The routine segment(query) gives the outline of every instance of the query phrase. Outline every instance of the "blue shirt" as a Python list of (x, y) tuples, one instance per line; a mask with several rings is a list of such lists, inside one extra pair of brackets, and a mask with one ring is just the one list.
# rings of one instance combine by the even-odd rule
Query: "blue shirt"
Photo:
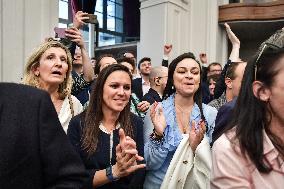
[[(146, 134), (148, 139), (145, 140), (144, 151), (144, 155), (146, 162), (146, 166), (147, 172), (144, 184), (144, 188), (159, 189), (176, 149), (182, 139), (182, 135), (177, 124), (174, 100), (175, 95), (173, 94), (167, 99), (161, 102), (162, 106), (167, 125), (164, 132), (164, 137), (162, 142), (158, 143), (150, 139), (149, 138), (149, 128), (153, 127), (149, 121), (147, 122), (149, 124), (144, 123), (144, 127), (148, 127), (148, 132), (143, 133)], [(208, 137), (211, 143), (212, 138), (212, 134), (214, 129), (215, 123), (215, 119), (217, 114), (217, 110), (213, 107), (207, 106), (209, 105), (202, 104), (203, 111), (207, 126), (206, 137)], [(190, 124), (193, 120), (197, 123), (201, 118), (201, 114), (198, 106), (195, 102), (190, 117)], [(149, 118), (145, 119), (149, 120)]]

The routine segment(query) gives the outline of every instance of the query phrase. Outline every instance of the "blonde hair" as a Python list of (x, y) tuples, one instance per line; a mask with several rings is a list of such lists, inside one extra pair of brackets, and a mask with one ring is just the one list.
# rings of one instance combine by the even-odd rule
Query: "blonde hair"
[(47, 50), (51, 48), (52, 47), (59, 48), (63, 49), (66, 53), (67, 57), (68, 71), (67, 69), (66, 77), (63, 82), (63, 83), (60, 84), (58, 89), (59, 97), (63, 99), (68, 95), (71, 94), (72, 82), (71, 69), (72, 71), (72, 57), (70, 52), (68, 48), (59, 42), (50, 39), (41, 44), (38, 48), (33, 51), (30, 57), (29, 57), (25, 66), (23, 79), (22, 82), (24, 84), (36, 87), (36, 88), (40, 88), (39, 77), (35, 75), (35, 70), (39, 65), (39, 63), (40, 59), (45, 52)]

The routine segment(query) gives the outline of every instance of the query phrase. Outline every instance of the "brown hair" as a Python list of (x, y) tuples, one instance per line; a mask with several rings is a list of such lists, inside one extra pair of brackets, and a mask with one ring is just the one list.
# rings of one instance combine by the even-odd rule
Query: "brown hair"
[[(132, 82), (132, 76), (127, 67), (119, 64), (112, 64), (107, 67), (101, 71), (96, 81), (95, 86), (91, 94), (90, 98), (90, 102), (85, 114), (84, 123), (85, 121), (85, 127), (83, 128), (83, 132), (81, 140), (83, 149), (86, 150), (89, 155), (93, 154), (96, 150), (98, 141), (99, 125), (103, 118), (102, 110), (103, 94), (103, 89), (106, 81), (110, 74), (116, 71), (122, 71), (126, 72), (129, 76)], [(121, 127), (125, 132), (127, 136), (133, 137), (133, 129), (131, 124), (130, 115), (130, 100), (125, 107), (120, 113), (117, 123), (120, 123)]]

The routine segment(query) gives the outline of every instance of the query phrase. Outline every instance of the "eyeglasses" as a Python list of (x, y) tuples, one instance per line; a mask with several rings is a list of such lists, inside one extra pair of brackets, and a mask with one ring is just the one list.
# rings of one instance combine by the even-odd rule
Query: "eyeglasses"
[(269, 50), (275, 51), (280, 49), (281, 47), (278, 46), (274, 44), (270, 43), (265, 43), (259, 53), (256, 59), (254, 69), (254, 80), (256, 80), (256, 76), (258, 68), (258, 63), (262, 55)]

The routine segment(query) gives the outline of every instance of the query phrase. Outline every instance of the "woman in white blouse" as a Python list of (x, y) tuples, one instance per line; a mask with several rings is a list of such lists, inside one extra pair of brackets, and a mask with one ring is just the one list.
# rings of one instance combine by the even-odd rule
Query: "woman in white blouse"
[(29, 85), (45, 90), (49, 93), (52, 101), (58, 114), (59, 119), (63, 128), (66, 133), (67, 129), (70, 119), (74, 116), (78, 114), (83, 110), (82, 106), (76, 97), (72, 96), (71, 95), (72, 79), (71, 75), (72, 65), (72, 58), (70, 53), (68, 49), (64, 45), (59, 42), (53, 40), (45, 42), (38, 47), (32, 54), (28, 59), (25, 69), (24, 74), (23, 83)]

